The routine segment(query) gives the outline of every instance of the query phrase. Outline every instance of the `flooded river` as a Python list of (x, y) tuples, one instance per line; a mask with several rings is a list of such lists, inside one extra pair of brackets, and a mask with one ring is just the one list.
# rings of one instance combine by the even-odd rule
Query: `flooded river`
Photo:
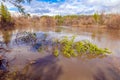
[[(104, 57), (90, 56), (83, 58), (79, 56), (77, 57), (71, 58), (67, 58), (62, 56), (56, 57), (54, 57), (50, 51), (39, 52), (31, 50), (31, 46), (21, 45), (16, 45), (15, 40), (14, 42), (15, 36), (15, 34), (20, 30), (18, 29), (13, 31), (13, 35), (11, 39), (12, 39), (10, 45), (10, 52), (5, 53), (9, 61), (9, 67), (11, 71), (15, 69), (20, 69), (24, 67), (25, 67), (25, 65), (33, 62), (34, 63), (30, 65), (26, 73), (26, 74), (29, 78), (29, 80), (120, 80), (120, 32), (119, 30), (115, 30), (97, 29), (87, 29), (63, 27), (61, 27), (61, 31), (59, 32), (53, 32), (56, 30), (52, 29), (28, 29), (24, 30), (24, 29), (21, 31), (27, 31), (36, 32), (38, 37), (41, 38), (41, 36), (39, 35), (46, 33), (48, 34), (48, 39), (55, 38), (59, 38), (63, 36), (67, 36), (70, 37), (74, 35), (76, 36), (76, 41), (79, 40), (88, 40), (93, 43), (97, 45), (102, 48), (107, 48), (113, 53), (109, 55)], [(0, 37), (1, 41), (2, 39), (2, 37)], [(35, 60), (35, 64), (34, 62)]]

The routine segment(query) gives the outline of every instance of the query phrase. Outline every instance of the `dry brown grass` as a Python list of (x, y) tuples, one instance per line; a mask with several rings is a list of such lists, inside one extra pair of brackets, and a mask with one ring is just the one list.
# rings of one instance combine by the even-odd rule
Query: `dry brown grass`
[(101, 16), (100, 14), (100, 19), (98, 24), (97, 25), (92, 15), (88, 16), (83, 15), (75, 17), (67, 16), (61, 18), (63, 18), (63, 22), (61, 25), (61, 22), (59, 26), (58, 23), (58, 19), (53, 18), (55, 17), (48, 16), (44, 16), (40, 17), (36, 16), (30, 17), (22, 17), (24, 16), (20, 17), (13, 17), (15, 22), (15, 27), (17, 28), (21, 28), (23, 29), (29, 27), (34, 27), (38, 28), (43, 27), (50, 27), (61, 26), (65, 26), (80, 27), (89, 27), (91, 28), (97, 26), (99, 28), (103, 28), (116, 29), (120, 29), (120, 15), (116, 14), (118, 15), (112, 15), (114, 14), (110, 15), (106, 15), (102, 14)]
[(116, 29), (120, 29), (120, 15), (111, 15), (109, 18), (107, 23), (106, 24), (108, 28)]

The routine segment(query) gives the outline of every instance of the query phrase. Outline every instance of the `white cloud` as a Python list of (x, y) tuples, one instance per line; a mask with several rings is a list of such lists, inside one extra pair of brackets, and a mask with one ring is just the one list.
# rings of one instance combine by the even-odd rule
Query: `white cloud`
[[(24, 6), (26, 10), (26, 12), (34, 14), (45, 15), (54, 15), (61, 14), (59, 15), (75, 14), (92, 14), (97, 11), (98, 12), (106, 11), (104, 12), (108, 13), (112, 13), (111, 12), (113, 13), (116, 12), (114, 13), (119, 12), (120, 14), (120, 0), (65, 0), (65, 2), (55, 3), (42, 2), (34, 0), (33, 0), (30, 5), (24, 5)], [(12, 8), (14, 8), (14, 5), (13, 7), (11, 4), (7, 5), (8, 7), (9, 5), (9, 9)]]

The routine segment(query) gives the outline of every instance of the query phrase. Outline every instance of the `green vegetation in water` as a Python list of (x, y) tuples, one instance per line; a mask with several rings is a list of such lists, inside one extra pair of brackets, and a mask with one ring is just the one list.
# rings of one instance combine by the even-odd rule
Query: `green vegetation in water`
[(56, 56), (57, 54), (57, 57), (60, 53), (66, 57), (70, 58), (71, 57), (75, 57), (82, 54), (86, 54), (87, 56), (87, 54), (96, 55), (106, 55), (111, 53), (107, 48), (103, 49), (98, 47), (97, 45), (93, 44), (90, 42), (86, 40), (75, 42), (74, 43), (75, 36), (73, 36), (72, 39), (69, 40), (68, 37), (65, 37), (61, 40), (60, 40), (58, 44), (60, 45), (60, 49), (59, 47), (57, 51), (57, 49), (54, 49), (53, 53), (54, 52), (53, 54)]
[(57, 57), (59, 56), (59, 50), (56, 48), (55, 47), (53, 54), (56, 58)]
[[(58, 56), (61, 54), (66, 57), (68, 58), (73, 57), (74, 57), (78, 56), (82, 54), (86, 55), (90, 54), (91, 55), (106, 55), (112, 53), (106, 48), (100, 48), (96, 45), (91, 43), (90, 41), (86, 40), (84, 40), (76, 42), (73, 40), (75, 40), (75, 36), (71, 36), (73, 37), (70, 39), (66, 36), (60, 40), (56, 39), (53, 41), (52, 40), (52, 44), (54, 45), (50, 46), (47, 44), (44, 45), (45, 42), (46, 44), (46, 39), (48, 35), (49, 34), (44, 34), (44, 39), (43, 39), (41, 44), (38, 44), (39, 48), (38, 49), (37, 48), (38, 52), (42, 52), (44, 49), (44, 51), (48, 49), (48, 47), (52, 47), (52, 51), (53, 55), (57, 57)], [(22, 39), (22, 42), (28, 43), (28, 42), (32, 43), (30, 42), (34, 43), (33, 45), (37, 44), (36, 43), (36, 38), (37, 40), (36, 35), (35, 33), (31, 33), (27, 32), (25, 33), (28, 34), (21, 37), (17, 38), (18, 40), (18, 44)]]
[(61, 51), (63, 54), (63, 55), (67, 57), (76, 56), (76, 54), (74, 52), (73, 46), (75, 37), (72, 37), (71, 41), (70, 39), (69, 41), (67, 37), (65, 37), (60, 41), (61, 47)]

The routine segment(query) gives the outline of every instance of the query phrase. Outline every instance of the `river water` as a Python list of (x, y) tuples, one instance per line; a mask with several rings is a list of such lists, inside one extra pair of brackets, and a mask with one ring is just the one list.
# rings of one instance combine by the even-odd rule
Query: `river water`
[(62, 27), (61, 30), (61, 32), (54, 32), (54, 29), (50, 28), (44, 29), (31, 29), (21, 30), (23, 31), (27, 31), (36, 32), (38, 36), (42, 34), (47, 33), (48, 35), (48, 39), (55, 38), (59, 38), (63, 36), (67, 36), (70, 37), (74, 35), (76, 36), (76, 41), (79, 40), (88, 40), (93, 43), (97, 45), (102, 48), (107, 48), (113, 53), (109, 55), (104, 57), (91, 56), (85, 57), (83, 58), (79, 56), (74, 58), (67, 58), (62, 56), (56, 57), (53, 56), (50, 51), (46, 51), (39, 53), (41, 52), (33, 51), (31, 50), (31, 46), (19, 45), (17, 45), (14, 43), (15, 33), (19, 31), (19, 29), (18, 29), (14, 31), (13, 32), (12, 40), (10, 46), (11, 52), (7, 52), (6, 54), (10, 62), (9, 65), (11, 70), (13, 70), (16, 68), (22, 68), (27, 64), (35, 60), (35, 63), (31, 64), (26, 74), (29, 76), (30, 80), (120, 80), (120, 31), (118, 30), (96, 29), (98, 28), (93, 29), (85, 28), (76, 28), (66, 27)]

